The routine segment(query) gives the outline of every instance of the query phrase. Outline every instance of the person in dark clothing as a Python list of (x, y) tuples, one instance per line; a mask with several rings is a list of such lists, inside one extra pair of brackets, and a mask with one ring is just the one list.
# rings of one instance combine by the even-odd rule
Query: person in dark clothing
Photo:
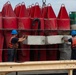
[(17, 38), (18, 32), (16, 30), (12, 30), (11, 35), (12, 33), (12, 37), (9, 39), (8, 43), (9, 41), (8, 50), (8, 62), (14, 62), (12, 61), (16, 60), (17, 55), (18, 43), (18, 42), (22, 42), (27, 39), (27, 36), (24, 36), (20, 38)]
[(72, 48), (71, 59), (76, 60), (76, 36), (74, 36), (71, 38), (67, 40), (72, 43), (71, 48)]

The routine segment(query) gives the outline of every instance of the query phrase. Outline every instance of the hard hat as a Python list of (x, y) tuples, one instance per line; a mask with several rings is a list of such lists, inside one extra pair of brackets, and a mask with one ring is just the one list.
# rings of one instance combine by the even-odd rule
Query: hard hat
[(11, 34), (18, 34), (17, 30), (12, 30)]
[(71, 33), (71, 35), (76, 35), (76, 31), (74, 30), (72, 30)]

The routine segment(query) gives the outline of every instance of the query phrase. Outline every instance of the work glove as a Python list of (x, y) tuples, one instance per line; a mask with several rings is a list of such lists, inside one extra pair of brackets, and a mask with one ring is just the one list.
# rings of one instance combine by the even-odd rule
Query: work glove
[(61, 40), (65, 42), (68, 42), (68, 38), (67, 37), (63, 37)]

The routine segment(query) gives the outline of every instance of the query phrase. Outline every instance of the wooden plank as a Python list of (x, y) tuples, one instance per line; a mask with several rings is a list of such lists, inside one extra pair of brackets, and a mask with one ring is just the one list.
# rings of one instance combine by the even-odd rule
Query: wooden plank
[(73, 75), (73, 70), (69, 70), (69, 71), (68, 75)]
[(47, 70), (45, 71), (50, 70), (65, 70), (76, 69), (76, 61), (70, 60), (72, 61), (68, 60), (70, 61), (45, 61), (31, 62), (17, 63), (0, 63), (0, 72), (9, 72), (22, 71), (26, 71), (24, 72), (31, 71), (43, 71)]
[(6, 75), (6, 73), (0, 73), (0, 75)]

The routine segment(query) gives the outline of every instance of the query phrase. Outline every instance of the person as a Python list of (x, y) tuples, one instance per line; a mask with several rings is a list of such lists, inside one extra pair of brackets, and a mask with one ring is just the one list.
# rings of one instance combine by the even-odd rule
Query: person
[[(71, 42), (71, 50), (72, 50), (71, 54), (71, 58), (72, 60), (76, 60), (76, 30), (72, 30), (71, 32), (72, 38), (68, 39), (67, 39), (63, 37), (62, 40), (64, 40), (64, 42)], [(76, 75), (76, 69), (73, 70), (73, 75)]]
[(71, 59), (76, 60), (76, 31), (74, 30), (71, 31), (72, 38), (68, 39), (62, 38), (62, 40), (64, 40), (66, 42), (71, 42), (71, 47), (72, 51), (71, 55)]
[(12, 37), (9, 39), (8, 52), (8, 62), (12, 62), (16, 60), (17, 59), (17, 55), (16, 52), (17, 54), (17, 49), (19, 45), (18, 46), (18, 42), (22, 42), (27, 39), (27, 38), (28, 37), (23, 35), (21, 38), (17, 38), (18, 33), (17, 30), (12, 30), (11, 35), (12, 33)]

